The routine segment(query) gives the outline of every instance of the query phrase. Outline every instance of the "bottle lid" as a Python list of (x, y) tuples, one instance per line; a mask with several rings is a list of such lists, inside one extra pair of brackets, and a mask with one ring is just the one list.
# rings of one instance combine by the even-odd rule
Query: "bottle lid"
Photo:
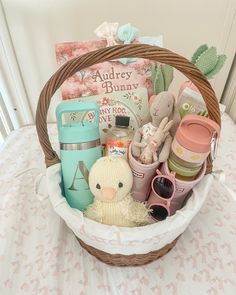
[(115, 121), (115, 125), (118, 127), (129, 127), (130, 117), (126, 116), (116, 116)]
[(179, 144), (188, 150), (201, 153), (210, 152), (212, 139), (213, 136), (219, 137), (220, 130), (220, 126), (215, 122), (208, 118), (196, 115), (186, 115), (182, 120), (177, 130), (176, 134), (176, 138)]

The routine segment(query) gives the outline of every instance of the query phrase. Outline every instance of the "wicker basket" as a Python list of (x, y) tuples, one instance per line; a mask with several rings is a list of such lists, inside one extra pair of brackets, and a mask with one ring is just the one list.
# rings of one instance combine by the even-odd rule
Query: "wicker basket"
[[(209, 83), (199, 70), (190, 62), (186, 59), (166, 49), (155, 46), (135, 44), (129, 45), (121, 45), (109, 47), (91, 52), (71, 60), (66, 63), (51, 77), (42, 90), (37, 107), (36, 118), (36, 126), (39, 140), (45, 155), (45, 161), (47, 168), (60, 162), (60, 160), (56, 152), (52, 149), (47, 130), (47, 114), (51, 99), (56, 90), (60, 87), (65, 80), (78, 71), (82, 69), (98, 63), (124, 57), (135, 57), (148, 59), (171, 65), (181, 72), (197, 86), (205, 101), (209, 114), (209, 118), (213, 120), (220, 125), (221, 124), (220, 117), (219, 105), (214, 92)], [(177, 239), (166, 245), (161, 249), (143, 254), (126, 255), (118, 254), (112, 254), (104, 252), (84, 243), (81, 239), (78, 239), (82, 247), (86, 249), (91, 254), (95, 256), (100, 260), (108, 264), (121, 266), (142, 265), (150, 262), (166, 254), (176, 243)], [(212, 169), (212, 161), (208, 157), (207, 164), (207, 173), (211, 173)]]

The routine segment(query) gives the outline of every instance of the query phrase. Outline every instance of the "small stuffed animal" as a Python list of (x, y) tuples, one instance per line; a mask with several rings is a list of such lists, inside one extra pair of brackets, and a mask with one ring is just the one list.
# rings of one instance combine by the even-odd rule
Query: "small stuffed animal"
[(149, 216), (149, 212), (144, 203), (141, 203), (134, 200), (130, 194), (133, 183), (133, 177), (132, 172), (126, 160), (122, 158), (114, 156), (106, 156), (97, 160), (90, 170), (89, 179), (89, 187), (95, 198), (94, 203), (90, 204), (84, 213), (86, 217), (105, 224), (119, 226), (132, 227), (149, 224), (151, 221)]
[(161, 122), (159, 126), (153, 136), (149, 137), (149, 141), (144, 148), (140, 155), (139, 160), (144, 164), (151, 164), (154, 162), (158, 161), (158, 157), (157, 154), (158, 150), (165, 141), (168, 136), (169, 138), (169, 130), (172, 126), (173, 122), (172, 120), (168, 122), (168, 117), (165, 117)]
[[(161, 123), (163, 119), (167, 117), (169, 120), (173, 117), (173, 121), (171, 124), (171, 128), (170, 133), (175, 133), (171, 131), (176, 128), (176, 124), (180, 121), (179, 114), (175, 106), (175, 101), (174, 97), (170, 92), (164, 91), (157, 95), (153, 95), (149, 100), (150, 106), (150, 113), (152, 121), (144, 125), (136, 131), (131, 145), (131, 150), (133, 156), (139, 159), (142, 152), (142, 148), (146, 147), (149, 142), (149, 139), (154, 135)], [(158, 161), (161, 163), (166, 161), (169, 155), (172, 139), (172, 137), (168, 133), (164, 141), (161, 149), (159, 152)]]

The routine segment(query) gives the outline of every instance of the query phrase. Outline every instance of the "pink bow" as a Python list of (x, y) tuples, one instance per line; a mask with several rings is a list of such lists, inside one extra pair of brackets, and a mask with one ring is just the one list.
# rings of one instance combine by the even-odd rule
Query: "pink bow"
[(113, 23), (103, 22), (99, 27), (94, 30), (94, 33), (100, 38), (106, 39), (107, 43), (107, 47), (110, 46), (116, 45), (118, 44), (115, 39), (116, 34), (119, 24), (117, 23)]

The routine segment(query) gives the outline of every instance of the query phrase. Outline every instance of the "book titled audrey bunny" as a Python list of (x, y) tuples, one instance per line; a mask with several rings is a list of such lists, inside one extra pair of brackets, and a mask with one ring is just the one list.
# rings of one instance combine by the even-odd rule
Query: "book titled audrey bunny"
[[(153, 94), (153, 88), (150, 69), (151, 61), (146, 59), (126, 58), (121, 58), (121, 59), (105, 62), (91, 66), (83, 70), (79, 71), (64, 82), (62, 86), (62, 98), (65, 99), (78, 98), (82, 96), (88, 96), (100, 94), (110, 94), (119, 91), (133, 91), (141, 87), (147, 88), (149, 97)], [(138, 37), (138, 30), (129, 24), (124, 25), (119, 27), (118, 23), (107, 23), (105, 22), (96, 29), (95, 34), (101, 39), (95, 41), (69, 42), (56, 44), (56, 57), (58, 65), (60, 66), (70, 59), (77, 57), (81, 55), (97, 49), (119, 44), (143, 43), (162, 46), (162, 37)]]

